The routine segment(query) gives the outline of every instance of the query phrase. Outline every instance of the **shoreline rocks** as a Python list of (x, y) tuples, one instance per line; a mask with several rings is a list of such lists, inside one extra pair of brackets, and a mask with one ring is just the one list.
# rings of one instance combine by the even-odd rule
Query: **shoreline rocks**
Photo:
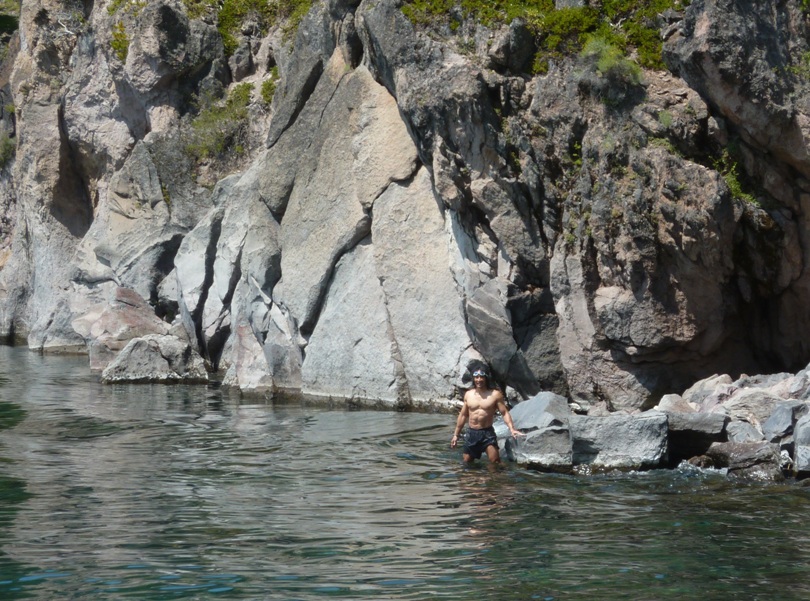
[(810, 476), (810, 395), (807, 384), (807, 368), (795, 374), (785, 373), (732, 379), (726, 375), (712, 376), (696, 383), (681, 395), (665, 395), (654, 409), (642, 412), (604, 412), (597, 405), (594, 415), (577, 415), (565, 402), (564, 398), (544, 392), (516, 405), (511, 412), (516, 428), (527, 434), (524, 438), (511, 438), (504, 423), (500, 419), (495, 426), (505, 458), (534, 469), (558, 472), (587, 472), (673, 468), (684, 462), (700, 467), (723, 469), (731, 479), (779, 482), (789, 477), (801, 479)]

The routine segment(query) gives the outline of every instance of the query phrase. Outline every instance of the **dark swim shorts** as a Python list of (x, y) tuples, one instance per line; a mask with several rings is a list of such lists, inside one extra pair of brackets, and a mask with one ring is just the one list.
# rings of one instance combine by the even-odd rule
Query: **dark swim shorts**
[(469, 455), (474, 459), (479, 459), (489, 445), (495, 445), (497, 448), (497, 438), (493, 426), (488, 428), (478, 429), (469, 428), (466, 433), (464, 443), (463, 452)]

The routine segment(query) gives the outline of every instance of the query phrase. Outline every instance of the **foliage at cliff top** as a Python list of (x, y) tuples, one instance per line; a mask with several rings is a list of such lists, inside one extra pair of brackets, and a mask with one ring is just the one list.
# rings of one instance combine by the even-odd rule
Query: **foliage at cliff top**
[(12, 33), (18, 29), (18, 17), (20, 8), (19, 3), (14, 0), (0, 0), (0, 64), (4, 61), (8, 54), (8, 41)]
[(20, 8), (19, 3), (14, 0), (0, 0), (0, 34), (10, 34), (17, 30), (18, 26), (18, 17)]
[(454, 30), (461, 24), (460, 20), (471, 18), (487, 26), (511, 22), (517, 18), (523, 19), (536, 37), (538, 52), (534, 70), (542, 71), (550, 58), (578, 53), (591, 37), (597, 37), (624, 51), (636, 50), (640, 64), (648, 68), (665, 69), (661, 56), (662, 43), (659, 31), (659, 15), (670, 9), (681, 10), (692, 0), (604, 0), (584, 6), (556, 9), (554, 0), (406, 0), (401, 10), (416, 24), (427, 25), (444, 21)]
[(245, 24), (250, 23), (257, 27), (259, 33), (264, 34), (275, 25), (283, 23), (284, 33), (288, 35), (295, 30), (312, 5), (312, 0), (278, 0), (272, 3), (265, 0), (182, 0), (190, 17), (195, 18), (213, 14), (217, 15), (217, 25), (227, 55), (233, 54), (238, 47), (240, 34)]

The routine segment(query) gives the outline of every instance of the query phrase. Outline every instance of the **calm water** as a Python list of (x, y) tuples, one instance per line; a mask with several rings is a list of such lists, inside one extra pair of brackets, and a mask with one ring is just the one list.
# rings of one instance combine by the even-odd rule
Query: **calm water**
[(459, 453), (448, 448), (453, 416), (337, 411), (249, 403), (229, 398), (213, 387), (100, 385), (83, 358), (41, 357), (26, 350), (0, 347), (0, 599), (279, 599), (398, 599), (559, 600), (810, 599), (809, 490), (796, 486), (731, 486), (720, 474), (680, 471), (583, 478), (537, 474), (509, 464), (500, 470), (461, 466)]

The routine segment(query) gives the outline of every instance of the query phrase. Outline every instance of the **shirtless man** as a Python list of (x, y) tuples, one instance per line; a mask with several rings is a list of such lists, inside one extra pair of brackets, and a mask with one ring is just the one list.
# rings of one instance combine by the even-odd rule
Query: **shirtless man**
[(457, 444), (459, 435), (465, 423), (469, 422), (469, 426), (465, 436), (463, 450), (463, 458), (466, 463), (481, 457), (485, 451), (491, 463), (499, 463), (500, 459), (496, 435), (492, 426), (494, 421), (496, 410), (500, 412), (513, 438), (525, 435), (515, 429), (512, 419), (504, 400), (503, 394), (498, 390), (489, 388), (487, 373), (483, 370), (478, 369), (473, 372), (473, 381), (474, 387), (465, 393), (462, 408), (457, 420), (454, 434), (451, 440), (451, 448), (455, 448)]

